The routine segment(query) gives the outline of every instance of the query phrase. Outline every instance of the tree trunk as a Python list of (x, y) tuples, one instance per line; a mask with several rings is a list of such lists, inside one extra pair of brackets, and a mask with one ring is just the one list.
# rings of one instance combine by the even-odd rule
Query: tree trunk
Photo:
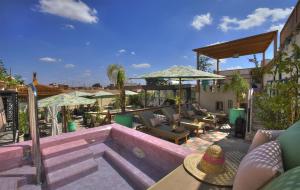
[(126, 89), (122, 88), (120, 90), (120, 102), (121, 112), (125, 112), (125, 100), (126, 102), (125, 90)]

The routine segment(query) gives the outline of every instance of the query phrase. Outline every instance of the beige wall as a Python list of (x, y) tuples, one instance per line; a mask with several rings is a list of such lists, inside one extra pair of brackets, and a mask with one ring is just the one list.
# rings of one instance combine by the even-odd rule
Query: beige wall
[(226, 92), (225, 93), (222, 89), (218, 90), (215, 90), (215, 92), (211, 92), (211, 90), (207, 88), (205, 92), (203, 88), (201, 88), (200, 95), (200, 105), (204, 108), (211, 112), (216, 112), (216, 102), (218, 101), (222, 101), (223, 103), (224, 112), (227, 113), (229, 113), (228, 104), (228, 100), (232, 100), (233, 102), (233, 106), (235, 106), (235, 97), (234, 93), (230, 91)]

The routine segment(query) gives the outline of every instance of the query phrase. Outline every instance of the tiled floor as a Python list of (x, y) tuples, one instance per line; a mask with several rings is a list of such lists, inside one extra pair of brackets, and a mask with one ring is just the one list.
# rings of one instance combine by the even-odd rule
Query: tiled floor
[(186, 147), (196, 152), (203, 153), (204, 153), (207, 148), (211, 145), (216, 144), (220, 145), (224, 150), (225, 151), (238, 151), (242, 153), (246, 153), (250, 144), (246, 141), (242, 139), (234, 137), (231, 133), (230, 131), (230, 127), (225, 125), (226, 126), (222, 126), (220, 130), (208, 130), (205, 134), (201, 134), (200, 137), (190, 137), (190, 138), (187, 142), (187, 143), (181, 145), (181, 146)]

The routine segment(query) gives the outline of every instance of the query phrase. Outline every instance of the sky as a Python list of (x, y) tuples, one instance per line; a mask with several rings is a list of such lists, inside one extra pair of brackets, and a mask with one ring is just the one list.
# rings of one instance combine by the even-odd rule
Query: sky
[[(192, 49), (245, 37), (274, 30), (280, 30), (296, 4), (297, 0), (162, 0), (16, 0), (0, 0), (0, 56), (6, 67), (11, 69), (14, 74), (21, 74), (27, 83), (32, 80), (32, 72), (37, 72), (39, 82), (45, 84), (56, 82), (77, 86), (89, 85), (98, 82), (104, 85), (109, 83), (106, 73), (107, 66), (114, 63), (121, 64), (125, 67), (127, 77), (135, 77), (145, 73), (165, 69), (175, 65), (185, 65), (196, 66), (196, 56)], [(221, 70), (254, 67), (253, 63), (249, 63), (248, 59), (254, 57), (250, 55), (239, 58), (226, 59), (221, 61)], [(272, 58), (272, 46), (267, 51), (266, 58)], [(261, 59), (260, 54), (257, 59)]]

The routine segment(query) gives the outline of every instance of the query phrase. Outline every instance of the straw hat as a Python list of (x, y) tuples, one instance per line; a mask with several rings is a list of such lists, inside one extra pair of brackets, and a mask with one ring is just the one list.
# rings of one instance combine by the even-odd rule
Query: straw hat
[(221, 147), (217, 145), (213, 145), (207, 148), (205, 154), (192, 154), (186, 157), (184, 161), (184, 166), (187, 171), (193, 176), (197, 179), (206, 182), (210, 184), (222, 186), (232, 186), (233, 182), (236, 172), (236, 168), (234, 163), (232, 163), (230, 159), (226, 159), (223, 151)]

